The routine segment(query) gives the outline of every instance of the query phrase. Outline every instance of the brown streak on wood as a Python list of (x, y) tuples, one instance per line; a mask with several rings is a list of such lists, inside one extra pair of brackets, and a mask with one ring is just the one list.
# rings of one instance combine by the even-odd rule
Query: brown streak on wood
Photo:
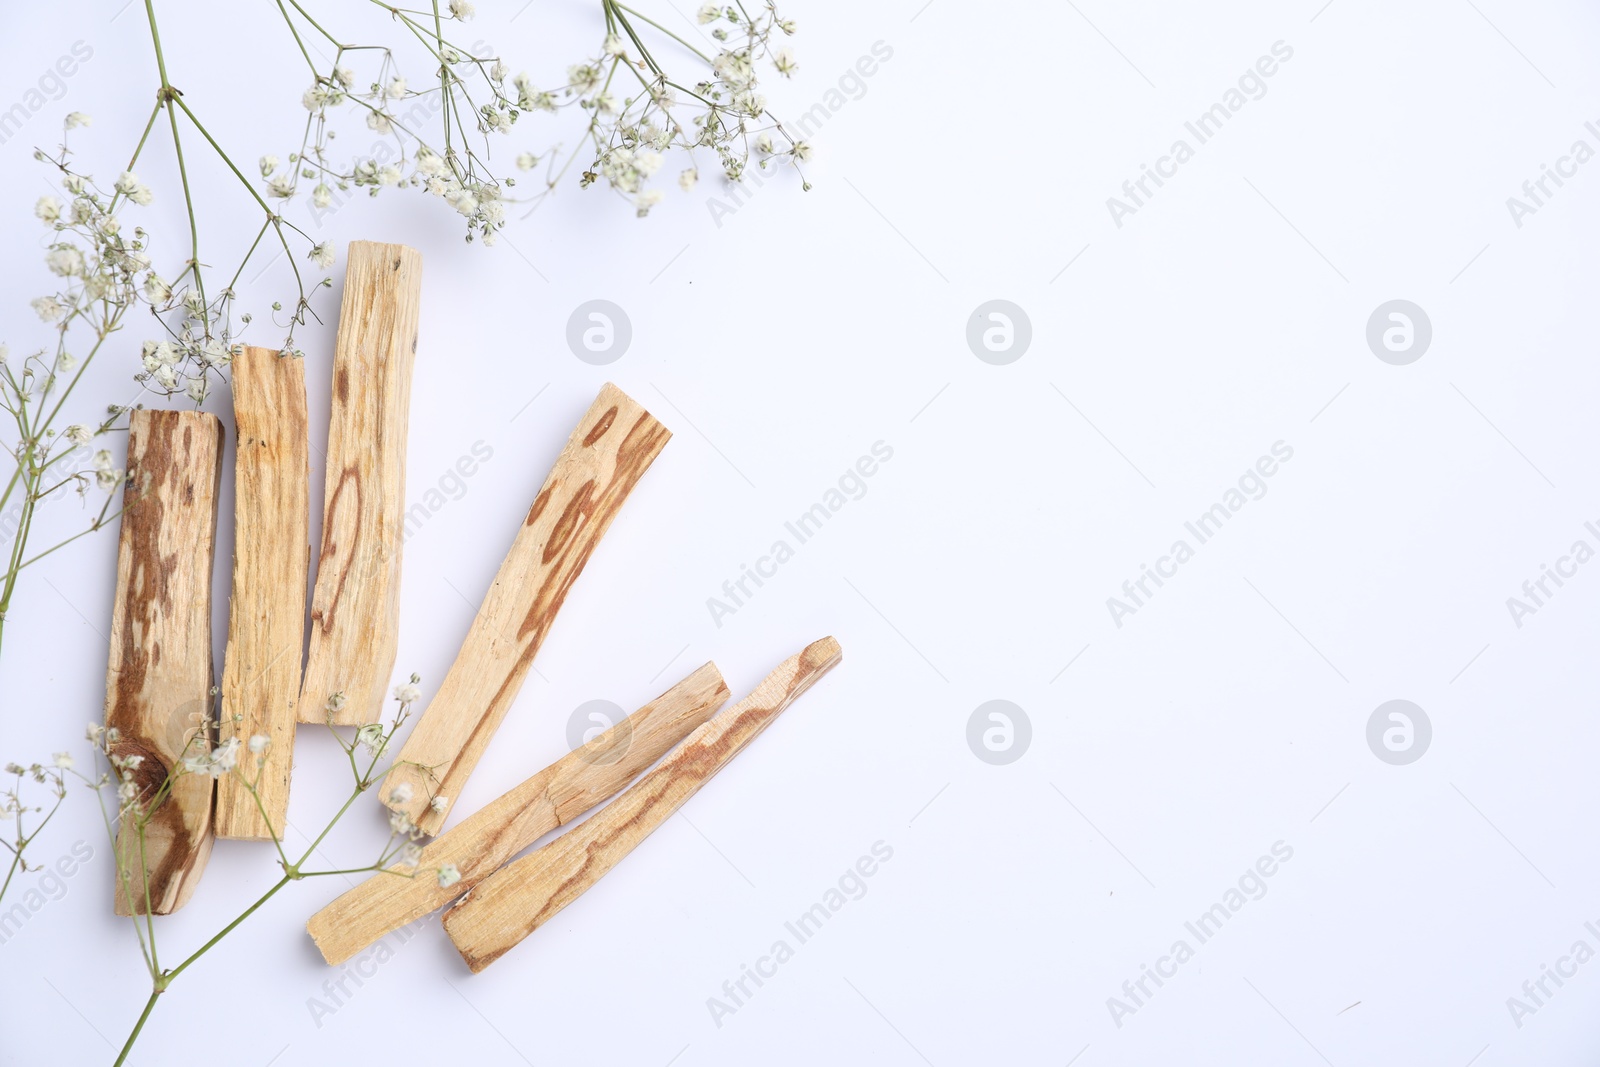
[[(670, 438), (670, 433), (632, 399), (608, 382), (569, 438), (522, 525), (471, 626), (455, 662), (401, 752), (390, 782), (413, 784), (413, 798), (408, 804), (391, 806), (407, 812), (425, 832), (436, 832), (516, 695), (567, 594), (631, 490)], [(625, 420), (631, 429), (620, 442), (614, 434), (594, 435), (596, 426)], [(431, 796), (446, 796), (446, 812), (435, 812), (428, 806)]]
[[(114, 755), (144, 757), (132, 780), (141, 798), (148, 802), (180, 762), (209, 712), (212, 680), (210, 605), (223, 427), (213, 415), (194, 412), (136, 410), (129, 418), (128, 478), (118, 546), (118, 567), (107, 673), (106, 724), (121, 734)], [(144, 912), (147, 881), (150, 910), (163, 915), (181, 907), (191, 896), (211, 850), (214, 783), (207, 775), (178, 774), (162, 802), (147, 814), (143, 855), (130, 816), (117, 841), (118, 869), (131, 873), (132, 902), (119, 884), (113, 894), (117, 914)]]
[[(709, 662), (631, 716), (520, 784), (426, 846), (415, 869), (395, 865), (342, 895), (313, 916), (306, 926), (328, 964), (338, 965), (392, 931), (456, 899), (540, 837), (605, 801), (697, 726), (705, 722), (728, 697), (728, 690), (715, 666)], [(439, 887), (435, 871), (444, 863), (455, 863), (462, 880), (450, 888)]]
[(443, 914), (444, 929), (473, 973), (482, 971), (595, 884), (676, 811), (795, 700), (841, 660), (839, 644), (831, 637), (818, 640), (779, 666), (750, 695), (696, 729), (659, 764), (583, 824), (481, 881), (466, 897)]

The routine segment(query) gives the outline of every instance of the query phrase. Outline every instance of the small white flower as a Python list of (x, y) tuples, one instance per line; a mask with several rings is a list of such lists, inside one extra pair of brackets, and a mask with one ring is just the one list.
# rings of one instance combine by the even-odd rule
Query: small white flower
[(143, 206), (150, 204), (153, 199), (153, 194), (150, 189), (141, 182), (133, 172), (123, 171), (116, 180), (115, 189), (127, 196), (136, 204)]
[(779, 73), (786, 78), (790, 78), (800, 68), (789, 48), (779, 48), (773, 56), (774, 64)]
[(356, 740), (367, 752), (372, 760), (379, 759), (387, 745), (384, 728), (381, 724), (373, 723), (361, 726), (358, 730)]
[(520, 171), (528, 171), (534, 168), (537, 164), (538, 160), (535, 154), (531, 152), (521, 152), (516, 159), (516, 165)]
[(414, 823), (406, 813), (397, 811), (390, 811), (389, 820), (392, 834), (404, 836), (409, 836), (417, 829)]
[(570, 89), (583, 95), (600, 84), (600, 72), (598, 68), (587, 64), (579, 64), (568, 68), (568, 78)]
[(648, 190), (636, 196), (636, 213), (639, 218), (647, 216), (651, 208), (660, 202), (665, 194), (660, 190)]
[(326, 106), (332, 96), (327, 87), (320, 83), (316, 83), (305, 92), (302, 97), (302, 103), (306, 110), (315, 112)]
[(345, 706), (347, 699), (344, 693), (341, 691), (333, 694), (329, 697), (325, 704), (325, 711), (331, 714), (338, 712)]
[(353, 71), (346, 67), (338, 66), (333, 72), (335, 80), (345, 89), (348, 90), (354, 86), (355, 78)]
[(403, 704), (412, 704), (421, 699), (421, 690), (415, 683), (408, 683), (395, 687), (393, 695), (396, 700)]
[(447, 888), (459, 882), (462, 877), (455, 863), (444, 863), (438, 870), (438, 883), (441, 888)]
[(263, 178), (269, 178), (277, 169), (280, 162), (277, 156), (268, 154), (261, 157), (258, 163), (260, 173)]
[(429, 808), (435, 813), (442, 813), (446, 811), (449, 805), (449, 798), (444, 795), (437, 795), (430, 800)]
[(295, 190), (294, 177), (292, 173), (277, 176), (270, 179), (267, 185), (267, 194), (275, 198), (286, 199), (293, 197)]
[(35, 216), (48, 225), (53, 224), (58, 221), (61, 216), (61, 204), (54, 196), (43, 196), (36, 203), (34, 211)]
[(808, 161), (812, 158), (813, 152), (813, 148), (808, 142), (800, 141), (795, 144), (791, 150), (794, 157), (797, 161), (804, 162)]
[(620, 37), (614, 33), (608, 33), (603, 43), (603, 51), (608, 56), (616, 57), (622, 55), (624, 51), (624, 46)]
[(65, 128), (69, 130), (81, 127), (89, 127), (92, 123), (92, 118), (88, 114), (75, 111), (67, 115), (65, 121)]
[(721, 15), (721, 11), (717, 5), (712, 3), (705, 3), (698, 9), (696, 17), (698, 23), (704, 25), (712, 22), (718, 19)]
[(798, 30), (797, 21), (790, 19), (778, 21), (779, 28), (787, 35), (793, 36)]
[(55, 767), (64, 770), (70, 770), (74, 765), (74, 761), (70, 753), (63, 751), (54, 754), (53, 760)]
[(452, 16), (461, 21), (471, 20), (475, 13), (475, 6), (467, 0), (450, 0), (449, 9)]
[(152, 303), (163, 304), (171, 298), (172, 292), (171, 287), (152, 271), (146, 278), (143, 285), (143, 290), (146, 296)]
[(774, 144), (770, 133), (763, 132), (756, 138), (756, 146), (757, 150), (764, 154), (769, 155), (773, 154), (774, 150)]
[(389, 795), (389, 803), (399, 805), (406, 805), (413, 799), (414, 789), (410, 783), (402, 783), (392, 789)]
[(200, 376), (189, 379), (185, 387), (185, 393), (197, 405), (203, 403), (208, 393), (208, 380)]
[(401, 182), (403, 175), (399, 166), (394, 164), (386, 164), (379, 168), (377, 178), (380, 185), (387, 186), (395, 186)]
[(330, 187), (320, 182), (312, 191), (312, 204), (319, 209), (325, 209), (329, 207), (332, 201), (332, 191)]
[(478, 211), (478, 201), (472, 194), (463, 192), (459, 195), (454, 204), (455, 208), (461, 215), (470, 217)]
[(75, 246), (63, 245), (52, 249), (46, 256), (47, 265), (52, 272), (60, 276), (69, 277), (81, 274), (85, 264), (81, 253)]
[(414, 842), (407, 842), (402, 846), (397, 855), (397, 862), (401, 865), (408, 867), (414, 867), (418, 866), (422, 857), (422, 847)]
[(47, 323), (54, 322), (60, 319), (66, 314), (67, 308), (52, 296), (43, 296), (30, 301), (30, 305), (42, 321)]
[(250, 752), (255, 755), (260, 755), (266, 751), (270, 744), (270, 738), (265, 735), (259, 734), (255, 734), (249, 739), (248, 746)]
[(322, 269), (328, 269), (335, 263), (336, 254), (330, 243), (325, 241), (314, 246), (308, 254), (308, 258)]
[(678, 184), (683, 191), (688, 192), (694, 188), (698, 180), (698, 173), (696, 169), (691, 168), (681, 172), (678, 178)]
[(396, 77), (392, 79), (386, 94), (392, 99), (399, 99), (405, 96), (407, 89), (407, 81), (402, 77)]
[(381, 135), (387, 135), (391, 133), (393, 128), (389, 117), (380, 111), (373, 111), (368, 113), (366, 121), (368, 128)]
[(91, 440), (93, 435), (91, 430), (87, 425), (74, 423), (68, 426), (64, 432), (65, 439), (77, 446), (85, 445)]

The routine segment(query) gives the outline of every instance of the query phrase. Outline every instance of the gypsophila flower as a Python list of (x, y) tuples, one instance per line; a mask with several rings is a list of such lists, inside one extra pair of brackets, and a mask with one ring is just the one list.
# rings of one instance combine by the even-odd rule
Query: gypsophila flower
[(813, 150), (810, 144), (804, 141), (800, 141), (795, 143), (791, 151), (795, 159), (801, 162), (809, 161), (812, 158)]
[(66, 117), (64, 125), (67, 130), (70, 130), (82, 127), (89, 127), (92, 123), (91, 115), (81, 112), (75, 111), (69, 113)]
[(308, 254), (308, 258), (321, 268), (326, 269), (331, 268), (335, 261), (335, 251), (329, 242), (323, 242), (314, 246)]
[(415, 867), (419, 865), (422, 857), (422, 847), (414, 842), (406, 842), (397, 853), (397, 863), (407, 867)]
[(431, 800), (429, 806), (432, 812), (437, 813), (444, 813), (447, 809), (449, 805), (449, 798), (443, 795), (436, 795)]
[(46, 256), (47, 265), (52, 272), (60, 276), (69, 277), (81, 274), (84, 268), (84, 260), (80, 251), (72, 245), (61, 245), (52, 249)]
[(475, 13), (475, 6), (467, 0), (450, 0), (449, 9), (452, 16), (459, 20), (465, 21), (471, 19)]
[(407, 89), (407, 81), (402, 77), (395, 77), (391, 81), (387, 90), (387, 95), (392, 99), (400, 99), (405, 96)]
[(602, 45), (602, 50), (607, 56), (616, 57), (623, 55), (625, 49), (621, 38), (615, 33), (608, 33)]
[(265, 735), (257, 734), (250, 737), (248, 744), (248, 748), (251, 753), (255, 755), (261, 755), (267, 750), (271, 742), (269, 737)]
[(46, 296), (33, 299), (30, 304), (40, 319), (47, 323), (54, 322), (60, 319), (66, 314), (67, 308), (63, 305), (53, 296)]
[(115, 184), (117, 191), (127, 196), (134, 203), (142, 206), (150, 204), (153, 200), (153, 194), (150, 189), (141, 182), (134, 173), (125, 170), (117, 178)]
[(516, 159), (516, 165), (519, 170), (527, 171), (531, 170), (537, 165), (538, 161), (537, 157), (531, 152), (521, 152)]
[(411, 704), (421, 699), (421, 689), (413, 682), (395, 687), (393, 695), (395, 700), (403, 704)]
[(391, 811), (389, 815), (389, 822), (392, 834), (407, 836), (414, 834), (417, 829), (416, 825), (406, 813), (398, 811)]
[(698, 181), (698, 172), (694, 169), (686, 169), (679, 174), (678, 183), (681, 189), (685, 192), (689, 192), (694, 188)]
[(780, 48), (773, 55), (774, 66), (783, 77), (790, 78), (798, 71), (799, 67), (790, 48)]
[(277, 156), (271, 154), (262, 156), (258, 162), (259, 171), (263, 178), (269, 178), (277, 169), (280, 162)]
[(365, 749), (372, 760), (380, 758), (387, 745), (386, 732), (381, 724), (374, 723), (361, 726), (357, 731), (356, 740), (359, 745)]
[(461, 880), (460, 871), (454, 863), (445, 863), (438, 868), (438, 883), (441, 888), (449, 888)]
[(88, 426), (81, 424), (70, 424), (65, 430), (63, 435), (66, 440), (75, 445), (80, 446), (86, 444), (91, 440), (93, 435), (91, 430)]
[(722, 14), (721, 10), (716, 4), (706, 3), (698, 9), (696, 17), (699, 24), (708, 24), (718, 19)]
[(62, 210), (60, 202), (54, 196), (44, 196), (37, 201), (34, 210), (35, 216), (48, 225), (52, 225), (60, 219)]
[(73, 757), (66, 751), (55, 753), (53, 757), (54, 766), (62, 770), (70, 770), (74, 765)]
[(652, 207), (659, 203), (665, 195), (660, 189), (644, 191), (636, 197), (636, 212), (639, 217), (647, 216)]
[(402, 783), (392, 789), (388, 799), (391, 804), (404, 805), (410, 802), (414, 794), (413, 787), (408, 783)]

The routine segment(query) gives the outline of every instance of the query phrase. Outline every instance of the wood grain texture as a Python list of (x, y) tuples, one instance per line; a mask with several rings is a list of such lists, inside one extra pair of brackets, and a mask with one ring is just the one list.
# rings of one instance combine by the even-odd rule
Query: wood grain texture
[[(238, 772), (219, 779), (214, 827), (219, 838), (280, 839), (285, 833), (305, 633), (309, 542), (309, 447), (304, 362), (267, 348), (247, 347), (231, 363), (237, 442), (236, 456), (235, 541), (229, 632), (223, 674), (219, 741), (237, 737), (243, 746), (255, 735), (267, 736), (271, 744), (260, 758), (241, 750)], [(261, 805), (249, 794), (240, 775), (254, 778)]]
[[(728, 697), (728, 689), (714, 664), (707, 663), (655, 700), (505, 794), (429, 844), (415, 870), (396, 865), (342, 895), (313, 916), (306, 926), (328, 964), (339, 965), (388, 933), (450, 903), (540, 837), (607, 800), (691, 731), (709, 719)], [(436, 871), (445, 863), (455, 863), (462, 879), (450, 888), (439, 887)]]
[[(412, 801), (389, 806), (406, 812), (425, 832), (436, 833), (516, 695), (567, 594), (631, 490), (667, 442), (671, 434), (644, 409), (615, 386), (607, 383), (574, 431), (534, 501), (472, 624), (454, 663), (403, 748), (389, 781), (414, 785)], [(432, 796), (445, 796), (445, 811), (435, 812), (428, 805)]]
[(397, 654), (407, 439), (412, 372), (418, 333), (421, 274), (421, 254), (402, 245), (355, 241), (350, 245), (334, 362), (322, 532), (311, 618), (311, 636), (298, 714), (301, 722), (327, 722), (326, 703), (334, 692), (344, 692), (347, 701), (333, 721), (347, 726), (379, 721)]
[(443, 913), (444, 928), (472, 972), (480, 972), (590, 888), (687, 801), (800, 695), (842, 659), (839, 644), (830, 637), (821, 639), (784, 662), (749, 695), (697, 729), (665, 759), (594, 816), (547, 845), (482, 880), (465, 899)]
[[(129, 476), (119, 534), (117, 578), (110, 638), (105, 724), (120, 731), (113, 755), (143, 757), (133, 777), (142, 797), (152, 797), (182, 758), (208, 716), (213, 675), (211, 635), (211, 585), (224, 428), (216, 416), (195, 412), (136, 410), (130, 416), (127, 469)], [(131, 823), (120, 830), (117, 843), (118, 869), (132, 873), (128, 893), (119, 885), (114, 895), (117, 915), (144, 914), (148, 879), (148, 910), (163, 915), (180, 908), (192, 894), (211, 852), (214, 781), (204, 773), (175, 776), (171, 790), (149, 815), (142, 851)]]

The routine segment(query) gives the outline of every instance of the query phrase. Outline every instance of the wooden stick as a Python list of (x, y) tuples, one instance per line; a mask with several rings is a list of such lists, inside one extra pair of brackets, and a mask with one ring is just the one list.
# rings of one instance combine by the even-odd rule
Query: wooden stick
[[(715, 665), (709, 662), (652, 702), (516, 787), (428, 845), (415, 869), (394, 865), (339, 897), (312, 917), (306, 927), (329, 964), (339, 965), (394, 929), (414, 921), (457, 898), (540, 837), (608, 799), (692, 730), (707, 720), (728, 698), (728, 690)], [(444, 863), (455, 863), (461, 881), (448, 888), (440, 887), (436, 873)]]
[(810, 686), (841, 660), (839, 644), (830, 637), (821, 639), (784, 662), (748, 696), (695, 730), (680, 746), (595, 816), (548, 844), (480, 882), (465, 899), (443, 913), (444, 928), (473, 973), (480, 972), (591, 887), (668, 818)]
[[(188, 748), (209, 715), (212, 683), (211, 585), (224, 428), (216, 416), (195, 412), (136, 410), (130, 415), (127, 467), (129, 475), (119, 537), (117, 581), (110, 638), (105, 725), (120, 732), (111, 754), (143, 757), (133, 776), (141, 798), (151, 799), (182, 759), (204, 749)], [(184, 774), (174, 777), (170, 791), (150, 813), (142, 844), (129, 819), (119, 832), (116, 914), (171, 913), (188, 901), (210, 855), (214, 781), (208, 774)]]
[[(449, 672), (400, 753), (388, 781), (413, 785), (413, 799), (404, 804), (387, 801), (390, 807), (407, 813), (425, 832), (436, 833), (516, 695), (566, 595), (631, 490), (671, 436), (645, 409), (608, 382), (573, 432), (526, 516)], [(445, 797), (441, 811), (430, 808), (433, 797)]]
[(347, 701), (331, 721), (350, 726), (379, 720), (397, 654), (407, 435), (412, 371), (418, 334), (421, 272), (421, 254), (403, 245), (351, 242), (335, 354), (325, 488), (324, 520), (313, 603), (311, 637), (298, 713), (301, 722), (328, 722), (326, 703), (335, 692), (343, 692)]
[[(258, 757), (242, 749), (237, 772), (219, 779), (214, 833), (220, 838), (281, 839), (285, 832), (305, 631), (309, 542), (309, 452), (304, 362), (271, 349), (249, 346), (231, 362), (237, 439), (234, 562), (229, 632), (223, 676), (219, 741), (237, 737), (244, 746), (256, 734), (269, 738), (269, 748)], [(245, 788), (243, 774), (256, 782), (257, 798)]]

